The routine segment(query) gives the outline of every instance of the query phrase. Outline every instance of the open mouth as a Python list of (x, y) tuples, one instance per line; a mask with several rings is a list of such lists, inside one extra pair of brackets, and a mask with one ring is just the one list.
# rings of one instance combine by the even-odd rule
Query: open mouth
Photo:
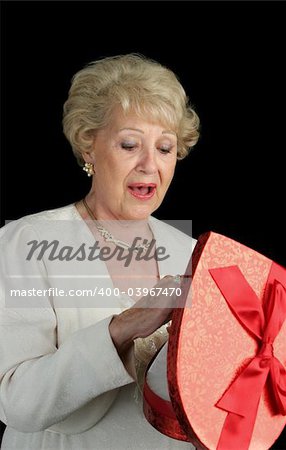
[(134, 197), (142, 199), (148, 199), (152, 197), (155, 193), (156, 189), (156, 184), (152, 183), (148, 184), (144, 183), (134, 183), (128, 186), (128, 190)]

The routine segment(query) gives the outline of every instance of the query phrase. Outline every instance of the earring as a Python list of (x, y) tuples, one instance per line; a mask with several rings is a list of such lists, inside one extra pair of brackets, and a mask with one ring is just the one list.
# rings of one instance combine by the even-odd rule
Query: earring
[(88, 163), (86, 162), (82, 169), (86, 172), (88, 177), (89, 177), (95, 174), (94, 167), (92, 163)]

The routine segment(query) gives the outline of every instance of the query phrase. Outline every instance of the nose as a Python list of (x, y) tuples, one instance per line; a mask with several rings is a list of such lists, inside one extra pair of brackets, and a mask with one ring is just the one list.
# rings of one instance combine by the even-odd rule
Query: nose
[(151, 148), (148, 149), (144, 149), (140, 155), (136, 168), (137, 172), (143, 172), (148, 175), (156, 174), (158, 170), (156, 154), (155, 150)]

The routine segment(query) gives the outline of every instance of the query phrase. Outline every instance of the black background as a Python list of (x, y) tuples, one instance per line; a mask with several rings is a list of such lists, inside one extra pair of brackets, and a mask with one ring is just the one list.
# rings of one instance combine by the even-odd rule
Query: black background
[[(205, 2), (154, 1), (136, 2), (71, 2), (22, 2), (1, 2), (2, 61), (1, 68), (2, 97), (1, 196), (1, 226), (8, 220), (42, 210), (59, 207), (82, 198), (88, 192), (90, 181), (77, 164), (63, 135), (61, 126), (62, 106), (66, 98), (72, 75), (85, 64), (100, 57), (137, 51), (155, 59), (171, 68), (177, 73), (201, 119), (202, 124), (200, 141), (190, 155), (178, 164), (174, 180), (163, 204), (154, 215), (161, 219), (187, 219), (193, 221), (193, 233), (196, 238), (203, 231), (211, 230), (227, 235), (255, 249), (281, 264), (286, 265), (285, 156), (285, 2)], [(286, 444), (281, 437), (275, 448), (285, 450)]]

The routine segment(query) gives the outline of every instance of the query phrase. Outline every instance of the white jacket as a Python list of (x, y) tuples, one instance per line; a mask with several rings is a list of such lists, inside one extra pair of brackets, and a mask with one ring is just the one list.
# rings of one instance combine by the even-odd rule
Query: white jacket
[[(65, 434), (79, 434), (91, 428), (111, 409), (120, 388), (133, 382), (116, 351), (110, 336), (108, 326), (113, 315), (119, 313), (127, 307), (126, 298), (116, 295), (88, 297), (55, 296), (56, 289), (69, 290), (95, 287), (112, 293), (113, 285), (104, 261), (79, 261), (75, 259), (69, 261), (49, 260), (47, 251), (40, 260), (33, 258), (27, 261), (28, 242), (57, 239), (61, 245), (72, 245), (75, 249), (84, 243), (91, 246), (94, 242), (94, 237), (73, 204), (62, 208), (31, 215), (10, 223), (0, 230), (0, 275), (1, 279), (0, 354), (0, 419), (17, 433), (33, 433), (45, 430)], [(165, 247), (170, 257), (158, 262), (160, 277), (185, 272), (195, 241), (177, 229), (151, 216), (150, 223), (157, 245)], [(11, 289), (19, 289), (22, 295), (36, 289), (40, 295), (12, 296)]]

